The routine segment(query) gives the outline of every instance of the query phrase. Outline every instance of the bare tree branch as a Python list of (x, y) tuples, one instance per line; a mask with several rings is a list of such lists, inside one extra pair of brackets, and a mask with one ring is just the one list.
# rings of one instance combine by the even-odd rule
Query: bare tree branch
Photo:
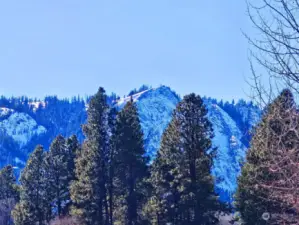
[[(252, 89), (258, 93), (255, 97), (261, 98), (258, 101), (266, 105), (267, 101), (271, 101), (275, 95), (283, 89), (287, 87), (291, 89), (296, 93), (299, 93), (299, 0), (247, 0), (247, 11), (249, 18), (255, 29), (260, 34), (256, 37), (250, 37), (245, 34), (247, 40), (251, 47), (250, 54), (250, 65), (253, 78), (253, 81), (251, 85)], [(262, 71), (257, 68), (261, 68), (263, 71), (257, 74), (257, 71)], [(264, 81), (269, 79), (268, 84)]]

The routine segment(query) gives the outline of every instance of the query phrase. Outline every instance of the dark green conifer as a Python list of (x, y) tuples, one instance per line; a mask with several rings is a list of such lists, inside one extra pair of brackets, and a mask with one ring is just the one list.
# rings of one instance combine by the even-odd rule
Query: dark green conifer
[(170, 124), (163, 135), (161, 146), (158, 152), (158, 156), (154, 162), (152, 169), (151, 181), (154, 189), (153, 195), (156, 211), (152, 212), (154, 216), (154, 224), (163, 224), (167, 223), (180, 224), (213, 224), (217, 223), (216, 213), (222, 208), (214, 191), (214, 181), (211, 173), (212, 161), (216, 150), (212, 148), (213, 129), (211, 124), (207, 117), (207, 111), (201, 98), (193, 93), (184, 97), (175, 110)]
[(59, 135), (54, 140), (51, 145), (49, 152), (46, 153), (45, 162), (45, 172), (47, 180), (46, 179), (47, 185), (47, 197), (51, 200), (52, 212), (57, 212), (57, 216), (62, 216), (66, 202), (70, 201), (69, 192), (69, 186), (68, 173), (69, 175), (68, 164), (69, 162), (67, 149), (66, 142), (63, 136)]
[(46, 214), (48, 210), (49, 202), (47, 202), (46, 193), (46, 187), (47, 183), (45, 179), (44, 156), (44, 151), (42, 146), (37, 146), (33, 153), (30, 156), (25, 168), (22, 172), (20, 179), (21, 187), (20, 198), (20, 202), (16, 206), (12, 214), (16, 225), (44, 225), (47, 221)]
[(145, 152), (143, 140), (143, 136), (137, 110), (135, 103), (131, 99), (118, 114), (116, 123), (114, 143), (115, 151), (115, 162), (116, 190), (117, 206), (115, 214), (119, 223), (126, 225), (133, 225), (140, 224), (140, 219), (138, 215), (141, 211), (142, 205), (144, 200), (144, 196), (141, 192), (144, 180), (147, 175), (147, 169), (148, 157), (145, 156)]
[(109, 215), (107, 199), (107, 191), (106, 186), (108, 182), (107, 175), (107, 168), (108, 170), (107, 161), (109, 148), (108, 147), (108, 108), (106, 96), (104, 89), (100, 88), (96, 95), (91, 98), (88, 108), (88, 119), (87, 123), (83, 128), (86, 138), (86, 139), (83, 145), (82, 151), (76, 163), (76, 176), (77, 180), (73, 182), (71, 189), (71, 196), (74, 206), (72, 211), (73, 215), (79, 217), (87, 225), (98, 225), (109, 224)]
[(10, 225), (12, 220), (11, 216), (11, 212), (15, 205), (19, 199), (19, 188), (16, 184), (16, 179), (14, 174), (13, 167), (9, 165), (0, 170), (0, 215), (1, 223), (6, 225)]
[(115, 137), (116, 121), (117, 111), (114, 107), (110, 109), (108, 117), (109, 136), (109, 144), (108, 165), (108, 181), (107, 188), (108, 192), (109, 208), (109, 216), (110, 224), (115, 224), (113, 223), (114, 219), (113, 218), (115, 194), (114, 191), (115, 169), (115, 147), (114, 142), (115, 144)]
[(176, 125), (176, 121), (172, 120), (168, 127), (163, 134), (160, 150), (158, 151), (157, 156), (151, 167), (151, 173), (150, 182), (152, 186), (152, 191), (151, 196), (148, 200), (147, 204), (144, 209), (147, 216), (153, 225), (160, 225), (170, 223), (177, 224), (179, 219), (179, 206), (181, 195), (180, 187), (183, 182), (183, 178), (181, 174), (183, 154), (179, 147), (179, 133)]
[(76, 179), (75, 170), (75, 163), (77, 156), (79, 156), (81, 150), (81, 146), (78, 140), (76, 135), (72, 135), (72, 136), (66, 139), (66, 149), (67, 153), (66, 153), (68, 165), (67, 164), (68, 176), (68, 180), (70, 186), (71, 182), (75, 180)]

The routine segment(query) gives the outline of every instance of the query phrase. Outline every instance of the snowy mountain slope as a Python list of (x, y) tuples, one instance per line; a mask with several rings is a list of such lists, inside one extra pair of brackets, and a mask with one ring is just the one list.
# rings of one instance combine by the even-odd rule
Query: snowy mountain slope
[(23, 149), (34, 137), (38, 137), (46, 132), (46, 129), (42, 126), (38, 125), (36, 121), (32, 117), (25, 113), (20, 112), (16, 112), (16, 110), (2, 107), (0, 110), (0, 167), (1, 167), (7, 164), (13, 164), (16, 169), (24, 167), (26, 158), (27, 158), (27, 152)]
[(172, 113), (178, 103), (180, 99), (170, 88), (164, 86), (158, 87), (160, 88), (150, 90), (139, 97), (137, 104), (139, 114), (142, 128), (144, 133), (145, 145), (147, 152), (152, 158), (155, 157), (158, 148), (159, 148), (162, 135), (171, 120)]
[(180, 99), (170, 88), (165, 86), (160, 87), (155, 89), (150, 89), (137, 94), (133, 96), (133, 100), (137, 103), (138, 111), (144, 135), (145, 143), (145, 148), (149, 156), (153, 158), (155, 157), (158, 148), (159, 148), (162, 135), (164, 131), (168, 125), (171, 119), (172, 113)]
[(8, 112), (12, 112), (12, 113), (8, 118), (1, 121), (0, 124), (0, 129), (4, 132), (16, 142), (21, 147), (25, 146), (31, 139), (33, 136), (42, 134), (46, 132), (46, 129), (42, 126), (38, 125), (34, 119), (27, 114), (23, 113), (15, 112), (9, 109), (6, 109), (6, 113)]
[(244, 145), (241, 140), (242, 138), (242, 134), (235, 121), (222, 109), (217, 105), (206, 101), (206, 105), (208, 109), (208, 116), (213, 125), (214, 132), (215, 136), (213, 139), (213, 146), (218, 148), (217, 155), (214, 161), (213, 171), (212, 171), (217, 180), (216, 183), (216, 187), (217, 191), (220, 195), (221, 200), (226, 201), (231, 201), (233, 193), (234, 193), (237, 187), (237, 178), (240, 172), (241, 168), (240, 162), (244, 160), (246, 152), (246, 149)]

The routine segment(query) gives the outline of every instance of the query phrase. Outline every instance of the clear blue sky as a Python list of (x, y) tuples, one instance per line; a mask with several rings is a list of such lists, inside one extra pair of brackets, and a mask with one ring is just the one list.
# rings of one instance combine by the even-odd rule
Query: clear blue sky
[(248, 68), (247, 52), (248, 46), (246, 41), (242, 34), (240, 29), (247, 30), (250, 24), (246, 15), (245, 0), (219, 1), (179, 0), (90, 0), (86, 1), (78, 0), (27, 0), (25, 1), (2, 1), (0, 7), (0, 94), (17, 96), (24, 94), (33, 97), (43, 97), (50, 94), (55, 94), (61, 97), (67, 97), (79, 94), (83, 95), (96, 93), (98, 86), (103, 86), (109, 92), (113, 91), (121, 95), (126, 94), (130, 90), (143, 84), (155, 86), (162, 84), (168, 85), (182, 95), (191, 92), (214, 97), (228, 99), (246, 97), (248, 93), (245, 78), (250, 75)]

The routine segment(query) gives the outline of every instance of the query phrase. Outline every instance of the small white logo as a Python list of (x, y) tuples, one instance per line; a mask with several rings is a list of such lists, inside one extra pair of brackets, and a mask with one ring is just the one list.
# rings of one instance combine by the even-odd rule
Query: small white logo
[(266, 212), (262, 214), (262, 219), (266, 221), (268, 221), (270, 218), (270, 213)]

